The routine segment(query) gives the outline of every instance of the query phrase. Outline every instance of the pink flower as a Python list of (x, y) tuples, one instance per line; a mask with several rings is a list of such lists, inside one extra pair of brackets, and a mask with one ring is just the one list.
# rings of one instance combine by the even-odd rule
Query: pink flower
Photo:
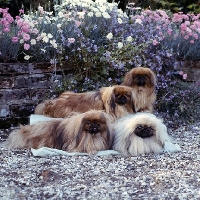
[(180, 25), (180, 27), (182, 31), (186, 31), (187, 29), (186, 23), (185, 25), (184, 23)]
[(183, 75), (183, 71), (180, 71), (179, 74), (180, 75), (182, 76)]
[(21, 19), (20, 19), (18, 21), (17, 19), (17, 24), (20, 28), (23, 24), (23, 20)]
[(7, 14), (6, 19), (10, 24), (14, 21), (13, 17), (9, 14)]
[(22, 9), (21, 9), (18, 11), (22, 14), (24, 14), (24, 10)]
[(166, 28), (167, 28), (167, 24), (164, 24), (163, 27)]
[(189, 36), (187, 35), (183, 37), (185, 38), (183, 39), (188, 40), (189, 38)]
[(10, 31), (10, 27), (9, 29), (8, 27), (3, 30), (5, 32), (9, 32)]
[(28, 25), (23, 25), (21, 28), (24, 33), (30, 32), (29, 31), (30, 26)]
[(30, 45), (26, 43), (24, 43), (24, 49), (27, 50), (30, 48)]
[(194, 42), (194, 40), (190, 40), (190, 43), (193, 44)]
[(81, 24), (81, 22), (79, 21), (75, 21), (75, 24), (78, 28)]
[(170, 36), (172, 32), (172, 29), (169, 28), (167, 32)]
[(23, 37), (24, 41), (26, 41), (30, 40), (30, 35), (25, 33), (24, 32)]
[(68, 38), (68, 42), (70, 43), (74, 43), (75, 41), (75, 39), (73, 38)]
[(15, 19), (18, 20), (21, 18), (18, 16), (16, 16)]
[(157, 40), (153, 40), (153, 45), (157, 45), (159, 42)]
[(187, 78), (187, 74), (183, 74), (183, 79), (185, 80)]
[(195, 39), (198, 39), (198, 36), (199, 35), (195, 34), (193, 35)]
[(18, 37), (12, 37), (12, 41), (13, 43), (17, 43), (19, 39)]

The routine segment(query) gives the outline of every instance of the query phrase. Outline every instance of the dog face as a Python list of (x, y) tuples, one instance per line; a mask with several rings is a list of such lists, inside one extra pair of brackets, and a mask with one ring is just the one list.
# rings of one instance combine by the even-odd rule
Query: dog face
[(126, 156), (134, 156), (146, 153), (158, 153), (162, 151), (163, 147), (165, 141), (169, 141), (170, 139), (167, 133), (167, 129), (166, 126), (161, 122), (163, 121), (159, 119), (154, 115), (150, 113), (138, 113), (136, 114), (131, 114), (124, 117), (115, 122), (115, 129), (114, 127), (115, 137), (113, 147), (113, 148), (121, 153)]
[[(133, 103), (131, 102), (133, 98), (131, 97), (133, 96), (132, 93), (131, 88), (119, 86), (117, 86), (113, 88), (113, 91), (111, 97), (111, 103), (110, 101), (111, 107), (115, 110), (116, 105), (123, 106), (125, 106), (127, 104), (131, 105)], [(133, 110), (134, 112), (134, 107)]]
[(134, 132), (134, 134), (138, 136), (138, 137), (145, 138), (152, 137), (155, 133), (155, 128), (150, 125), (151, 126), (148, 126), (144, 124), (138, 124), (135, 129)]
[(154, 88), (156, 84), (156, 77), (152, 70), (148, 68), (141, 67), (137, 67), (128, 72), (125, 76), (124, 81), (122, 85), (124, 85), (129, 86), (133, 88), (135, 87), (139, 87)]
[(137, 67), (128, 72), (125, 76), (124, 81), (122, 84), (130, 87), (133, 88), (134, 91), (137, 98), (136, 109), (137, 107), (136, 111), (145, 111), (153, 112), (154, 105), (156, 100), (156, 95), (155, 91), (156, 83), (156, 77), (152, 70), (148, 68), (141, 67)]
[(125, 86), (121, 86), (117, 85), (115, 86), (102, 88), (102, 98), (106, 112), (115, 118), (119, 118), (129, 113), (135, 113), (135, 103), (136, 99), (134, 94), (132, 88)]
[(63, 149), (70, 152), (78, 151), (79, 152), (94, 153), (101, 150), (105, 150), (110, 149), (113, 141), (113, 129), (111, 124), (111, 120), (109, 116), (109, 115), (102, 111), (90, 110), (90, 111), (80, 114), (76, 116), (71, 116), (70, 121), (67, 125), (63, 121), (62, 126), (64, 126), (66, 130), (67, 128), (68, 133), (64, 135), (63, 140), (66, 141), (63, 146), (62, 149)]

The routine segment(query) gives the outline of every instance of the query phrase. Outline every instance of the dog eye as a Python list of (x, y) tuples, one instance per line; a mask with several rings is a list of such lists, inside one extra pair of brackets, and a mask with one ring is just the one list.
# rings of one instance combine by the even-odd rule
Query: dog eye
[(137, 128), (139, 130), (140, 130), (144, 127), (142, 125), (138, 125)]
[(129, 97), (132, 96), (128, 93), (126, 93), (125, 96)]
[(147, 128), (151, 131), (153, 131), (155, 130), (151, 127)]
[(88, 121), (84, 124), (89, 125), (91, 125), (91, 123), (92, 122)]

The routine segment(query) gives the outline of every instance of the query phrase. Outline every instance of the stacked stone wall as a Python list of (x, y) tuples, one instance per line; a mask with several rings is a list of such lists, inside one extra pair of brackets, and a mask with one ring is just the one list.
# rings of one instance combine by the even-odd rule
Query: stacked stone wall
[(62, 76), (59, 70), (55, 70), (55, 68), (49, 64), (39, 63), (35, 64), (31, 63), (30, 64), (12, 63), (4, 63), (0, 65), (0, 129), (6, 129), (12, 126), (16, 126), (20, 123), (23, 124), (27, 124), (30, 116), (34, 111), (35, 106), (43, 99), (48, 96), (50, 92), (56, 76), (56, 79), (62, 79)]

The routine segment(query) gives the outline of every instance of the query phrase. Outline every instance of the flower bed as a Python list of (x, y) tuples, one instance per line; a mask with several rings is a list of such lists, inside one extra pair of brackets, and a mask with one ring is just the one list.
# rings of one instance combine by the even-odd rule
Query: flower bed
[[(192, 93), (199, 95), (198, 88), (198, 83), (193, 87), (189, 89), (184, 87), (178, 88), (181, 92), (174, 92), (180, 80), (187, 81), (190, 76), (190, 71), (184, 71), (184, 67), (177, 67), (176, 60), (200, 60), (200, 49), (198, 48), (200, 44), (200, 14), (195, 15), (191, 14), (185, 15), (182, 13), (169, 14), (163, 10), (141, 10), (133, 7), (129, 7), (129, 17), (118, 8), (116, 3), (109, 3), (102, 1), (89, 1), (83, 0), (79, 1), (65, 0), (62, 4), (56, 5), (54, 13), (45, 11), (41, 6), (37, 11), (33, 11), (26, 15), (21, 9), (19, 15), (14, 19), (10, 16), (7, 9), (0, 9), (0, 62), (6, 63), (11, 62), (32, 63), (48, 62), (56, 68), (59, 64), (62, 70), (67, 70), (70, 66), (70, 73), (65, 74), (61, 85), (60, 83), (51, 94), (55, 94), (64, 90), (69, 90), (77, 92), (82, 92), (96, 89), (103, 86), (107, 86), (121, 83), (125, 73), (134, 67), (143, 66), (151, 68), (157, 74), (157, 89), (158, 95), (157, 108), (168, 113), (173, 117), (175, 113), (181, 116), (184, 105), (188, 104), (179, 100), (175, 108), (170, 108), (171, 103), (180, 99), (182, 100), (182, 95), (190, 97)], [(9, 80), (5, 80), (5, 74), (1, 85), (8, 87), (12, 86), (12, 76), (8, 76)], [(60, 77), (56, 81), (60, 82)], [(41, 98), (39, 94), (38, 99)]]

